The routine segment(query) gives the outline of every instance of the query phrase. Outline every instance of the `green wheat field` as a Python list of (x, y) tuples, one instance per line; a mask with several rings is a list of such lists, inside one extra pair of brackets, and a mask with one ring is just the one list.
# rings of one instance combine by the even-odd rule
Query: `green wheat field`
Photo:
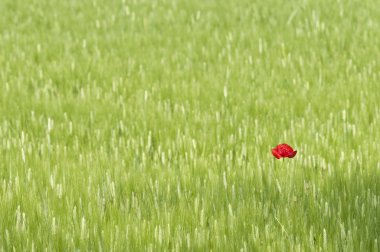
[[(373, 0), (269, 1), (197, 0), (66, 0), (0, 0), (0, 251), (380, 251), (380, 2)], [(270, 150), (280, 143), (288, 143), (298, 151), (296, 158), (276, 160)]]

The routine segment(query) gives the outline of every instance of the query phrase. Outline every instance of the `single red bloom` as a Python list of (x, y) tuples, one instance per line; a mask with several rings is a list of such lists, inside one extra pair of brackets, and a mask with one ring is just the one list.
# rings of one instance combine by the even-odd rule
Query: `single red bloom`
[(293, 158), (297, 153), (297, 151), (293, 150), (293, 148), (287, 144), (283, 143), (276, 146), (276, 147), (272, 149), (272, 153), (277, 159), (284, 158)]

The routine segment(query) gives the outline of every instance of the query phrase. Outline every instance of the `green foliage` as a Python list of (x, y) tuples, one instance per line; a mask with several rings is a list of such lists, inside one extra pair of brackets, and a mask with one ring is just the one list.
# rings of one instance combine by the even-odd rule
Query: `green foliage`
[[(131, 251), (378, 251), (380, 232), (380, 140), (380, 94), (378, 90), (380, 78), (380, 12), (377, 1), (287, 1), (145, 0), (79, 1), (1, 0), (0, 8), (0, 249), (7, 251), (72, 251), (76, 250)], [(296, 158), (278, 161), (271, 154), (270, 149), (283, 141), (298, 149)]]

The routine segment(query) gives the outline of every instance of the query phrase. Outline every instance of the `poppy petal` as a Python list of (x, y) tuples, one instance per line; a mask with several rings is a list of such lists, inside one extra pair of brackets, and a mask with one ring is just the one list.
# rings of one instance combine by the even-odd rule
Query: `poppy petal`
[(290, 155), (287, 157), (292, 158), (297, 154), (297, 151), (295, 151)]
[(281, 157), (280, 153), (274, 148), (273, 150), (272, 148), (272, 152), (273, 156), (274, 156), (278, 159), (282, 158)]

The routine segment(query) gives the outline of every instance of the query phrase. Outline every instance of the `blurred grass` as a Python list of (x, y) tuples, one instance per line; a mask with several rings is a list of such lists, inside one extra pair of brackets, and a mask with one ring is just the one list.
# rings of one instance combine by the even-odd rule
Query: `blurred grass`
[[(0, 2), (0, 157), (0, 198), (3, 203), (0, 209), (0, 242), (2, 250), (162, 250), (238, 250), (255, 251), (270, 250), (377, 251), (379, 232), (379, 163), (378, 159), (379, 95), (379, 12), (376, 1), (239, 1), (92, 1), (5, 1)], [(287, 142), (299, 150), (296, 159), (282, 161), (273, 160), (269, 150), (280, 142)]]

